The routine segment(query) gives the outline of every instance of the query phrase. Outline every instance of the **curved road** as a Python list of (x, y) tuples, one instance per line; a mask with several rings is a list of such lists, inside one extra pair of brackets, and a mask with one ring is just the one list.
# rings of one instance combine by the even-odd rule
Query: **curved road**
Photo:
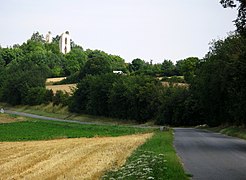
[(78, 121), (76, 120), (62, 119), (49, 117), (37, 115), (28, 113), (20, 112), (8, 110), (5, 110), (4, 113), (9, 114), (13, 114), (21, 116), (29, 117), (42, 120), (56, 121), (65, 122), (73, 123), (84, 124), (96, 124), (100, 125), (100, 123), (86, 122)]
[(193, 179), (210, 180), (246, 180), (246, 141), (236, 138), (229, 137), (218, 133), (213, 133), (208, 131), (195, 129), (191, 128), (175, 128), (175, 141), (174, 143), (178, 154), (181, 158), (182, 162), (184, 163), (184, 167), (187, 172), (193, 175)]
[(156, 129), (160, 128), (156, 126), (152, 126), (140, 125), (142, 124), (138, 125), (119, 125), (115, 123), (110, 123), (104, 122), (106, 123), (100, 122), (88, 122), (76, 120), (63, 119), (50, 117), (38, 115), (22, 112), (15, 111), (9, 110), (4, 110), (4, 113), (8, 114), (12, 114), (22, 116), (29, 117), (41, 120), (57, 121), (64, 122), (73, 123), (82, 124), (99, 125), (115, 125), (128, 127), (139, 128), (151, 128)]

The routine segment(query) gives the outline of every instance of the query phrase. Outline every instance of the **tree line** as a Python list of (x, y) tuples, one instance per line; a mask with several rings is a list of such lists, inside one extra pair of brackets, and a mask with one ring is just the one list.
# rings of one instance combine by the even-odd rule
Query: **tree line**
[[(63, 83), (77, 83), (82, 79), (88, 75), (98, 75), (108, 73), (112, 73), (113, 70), (121, 71), (125, 74), (130, 75), (150, 75), (154, 77), (157, 75), (163, 76), (164, 75), (181, 75), (188, 70), (183, 60), (175, 66), (170, 60), (166, 60), (161, 64), (153, 64), (140, 59), (135, 59), (130, 63), (125, 63), (125, 60), (119, 56), (108, 54), (99, 50), (83, 50), (83, 48), (72, 41), (72, 50), (67, 54), (60, 53), (59, 48), (59, 36), (56, 36), (51, 43), (46, 43), (43, 36), (39, 32), (35, 32), (26, 42), (21, 45), (16, 44), (12, 47), (2, 48), (0, 47), (0, 95), (0, 101), (6, 102), (14, 105), (21, 104), (28, 104), (33, 105), (43, 103), (47, 101), (51, 101), (54, 94), (45, 89), (45, 81), (47, 77), (56, 77), (67, 76)], [(40, 98), (32, 98), (32, 96), (38, 97)]]
[[(25, 43), (8, 48), (0, 48), (0, 101), (9, 103), (14, 105), (21, 104), (26, 104), (33, 105), (52, 102), (55, 105), (61, 104), (68, 107), (71, 112), (83, 113), (129, 120), (134, 120), (140, 123), (144, 123), (151, 120), (158, 124), (165, 124), (179, 126), (186, 126), (202, 124), (207, 124), (211, 126), (215, 126), (225, 124), (245, 126), (246, 122), (246, 48), (245, 25), (245, 2), (238, 0), (239, 4), (239, 12), (237, 20), (235, 22), (237, 26), (237, 32), (230, 35), (226, 38), (217, 40), (212, 42), (209, 51), (203, 59), (192, 57), (178, 61), (174, 65), (171, 60), (165, 60), (159, 64), (153, 64), (152, 61), (148, 62), (138, 58), (133, 60), (131, 63), (127, 63), (119, 56), (111, 55), (99, 50), (86, 50), (72, 42), (72, 49), (70, 53), (64, 55), (59, 52), (58, 44), (59, 36), (55, 37), (52, 43), (48, 44), (44, 42), (43, 36), (38, 33), (34, 33), (30, 39)], [(78, 87), (71, 96), (61, 91), (55, 94), (51, 91), (45, 89), (45, 81), (47, 77), (58, 77), (65, 76), (69, 77), (63, 83), (73, 82), (78, 84)], [(163, 86), (158, 78), (163, 76), (165, 81), (180, 82), (180, 75), (183, 82), (190, 84), (184, 87), (175, 86), (171, 82), (169, 86)], [(233, 0), (222, 0), (221, 2), (224, 7), (232, 7), (236, 6)], [(124, 72), (124, 75), (112, 74), (113, 70), (118, 70)]]
[[(135, 120), (140, 123), (143, 123), (151, 120), (158, 124), (181, 125), (183, 126), (188, 125), (207, 124), (213, 126), (224, 124), (245, 125), (246, 110), (245, 106), (246, 102), (246, 52), (246, 38), (237, 33), (231, 35), (224, 39), (215, 41), (211, 45), (210, 50), (203, 59), (193, 58), (189, 58), (179, 61), (174, 65), (171, 61), (165, 60), (161, 65), (148, 63), (140, 59), (133, 60), (132, 63), (125, 63), (123, 59), (118, 56), (113, 56), (120, 59), (115, 61), (109, 59), (112, 55), (96, 50), (79, 51), (86, 54), (85, 60), (79, 69), (74, 71), (67, 77), (76, 77), (72, 80), (79, 84), (77, 90), (70, 96), (62, 91), (55, 94), (51, 91), (44, 88), (46, 79), (55, 70), (50, 67), (47, 59), (39, 56), (40, 48), (34, 46), (35, 43), (41, 43), (34, 40), (30, 40), (22, 45), (12, 48), (0, 48), (0, 100), (14, 105), (21, 104), (26, 104), (33, 105), (52, 102), (56, 105), (61, 104), (69, 107), (70, 112), (85, 113), (95, 115)], [(185, 82), (189, 83), (189, 87), (179, 87), (171, 84), (169, 87), (164, 87), (156, 77), (159, 76), (170, 76), (175, 72), (185, 77)], [(112, 74), (113, 66), (121, 68), (125, 75)], [(65, 59), (72, 54), (62, 55), (57, 52), (61, 59)], [(39, 50), (27, 50), (25, 55), (25, 49), (30, 49), (35, 47)], [(44, 52), (50, 53), (55, 51), (47, 51), (44, 47)], [(28, 42), (33, 46), (27, 47)], [(41, 48), (48, 45), (42, 44)], [(148, 69), (153, 69), (152, 74)], [(79, 61), (77, 56), (75, 63)], [(63, 70), (68, 67), (62, 66)], [(36, 54), (34, 57), (29, 54)], [(160, 69), (156, 71), (158, 65)], [(55, 62), (59, 64), (61, 61)]]

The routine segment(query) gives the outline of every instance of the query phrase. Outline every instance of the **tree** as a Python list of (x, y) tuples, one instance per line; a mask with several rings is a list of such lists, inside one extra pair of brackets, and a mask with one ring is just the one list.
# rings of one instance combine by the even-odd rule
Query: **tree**
[(45, 43), (44, 45), (46, 50), (51, 52), (57, 55), (61, 54), (59, 47), (59, 43), (57, 42), (52, 41), (51, 43)]
[(191, 89), (195, 96), (199, 101), (200, 106), (206, 114), (204, 114), (208, 124), (214, 126), (227, 123), (230, 124), (241, 125), (245, 125), (245, 117), (246, 111), (244, 107), (246, 103), (244, 94), (246, 90), (245, 78), (245, 63), (246, 39), (239, 35), (232, 35), (223, 40), (219, 40), (214, 42), (211, 47), (209, 52), (200, 67), (194, 81), (191, 85)]
[(53, 97), (52, 102), (53, 100), (53, 105), (58, 105), (67, 106), (69, 103), (69, 94), (66, 92), (64, 92), (60, 90), (58, 91), (57, 91)]
[(177, 61), (176, 66), (177, 71), (182, 75), (183, 75), (185, 80), (187, 81), (185, 82), (191, 83), (191, 82), (193, 79), (195, 75), (197, 68), (198, 68), (199, 60), (197, 57), (190, 57), (188, 58), (187, 58), (183, 60)]
[(246, 36), (246, 1), (244, 0), (220, 0), (220, 2), (224, 8), (229, 8), (227, 7), (233, 8), (237, 7), (236, 1), (237, 2), (239, 2), (238, 12), (238, 16), (236, 20), (234, 21), (237, 28), (237, 30), (241, 35)]
[(112, 72), (112, 68), (110, 62), (105, 56), (100, 54), (101, 53), (93, 53), (93, 55), (88, 56), (88, 60), (85, 64), (81, 71), (80, 76), (81, 78), (87, 75), (99, 75), (103, 74), (110, 73)]
[(27, 95), (30, 88), (39, 87), (43, 87), (44, 89), (47, 72), (45, 68), (38, 66), (34, 63), (31, 61), (22, 61), (18, 62), (14, 61), (7, 67), (5, 74), (5, 77), (2, 83), (1, 98), (2, 101), (15, 105), (22, 104), (25, 97)]
[(158, 110), (159, 105), (160, 107), (160, 99), (162, 92), (163, 87), (160, 82), (156, 80), (152, 77), (146, 76), (119, 76), (111, 73), (109, 74), (105, 74), (94, 76), (87, 76), (81, 80), (79, 84), (77, 89), (71, 99), (69, 106), (70, 111), (86, 113), (94, 115), (107, 116), (119, 118), (124, 119), (128, 119), (135, 120), (140, 123), (144, 123), (148, 120), (153, 119), (157, 116)]
[(112, 70), (119, 71), (123, 71), (121, 72), (127, 73), (128, 71), (126, 65), (125, 60), (119, 56), (113, 55), (109, 55), (110, 58), (109, 58), (111, 61)]
[(23, 96), (22, 101), (23, 104), (32, 105), (37, 105), (52, 102), (53, 92), (52, 90), (48, 90), (43, 87), (30, 87), (25, 94), (25, 96)]
[(162, 62), (162, 67), (161, 68), (163, 72), (164, 76), (171, 76), (175, 74), (174, 72), (175, 68), (175, 67), (172, 61), (168, 60), (164, 60), (163, 64)]
[(87, 60), (87, 56), (85, 52), (80, 48), (74, 47), (69, 53), (65, 55), (66, 60), (65, 63), (65, 70), (67, 75), (70, 75), (78, 71), (83, 68), (83, 67), (85, 64)]
[(19, 48), (2, 48), (0, 51), (0, 55), (2, 60), (6, 63), (3, 64), (8, 65), (11, 61), (15, 60), (19, 60), (23, 58), (23, 53), (21, 49)]
[(0, 56), (0, 71), (3, 67), (4, 69), (5, 63), (1, 58)]
[(32, 35), (30, 40), (43, 43), (45, 42), (43, 35), (38, 32), (34, 32)]
[(130, 65), (129, 68), (130, 72), (133, 72), (141, 70), (145, 64), (144, 60), (142, 60), (138, 58), (136, 59), (134, 59)]

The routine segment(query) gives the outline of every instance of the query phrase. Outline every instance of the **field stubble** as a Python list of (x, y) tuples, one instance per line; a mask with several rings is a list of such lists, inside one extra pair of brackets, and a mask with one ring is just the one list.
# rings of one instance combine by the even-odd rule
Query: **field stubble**
[(148, 133), (150, 134), (144, 134), (132, 135), (117, 137), (103, 137), (89, 138), (64, 139), (45, 141), (19, 142), (0, 142), (0, 177), (4, 179), (97, 179), (101, 177), (104, 172), (112, 168), (116, 168), (124, 164), (127, 157), (140, 145), (144, 143), (149, 138), (154, 134)]
[(71, 94), (74, 89), (76, 89), (77, 85), (78, 84), (65, 84), (63, 85), (48, 85), (47, 84), (46, 89), (52, 90), (55, 94), (57, 91), (61, 91), (66, 92), (70, 94)]

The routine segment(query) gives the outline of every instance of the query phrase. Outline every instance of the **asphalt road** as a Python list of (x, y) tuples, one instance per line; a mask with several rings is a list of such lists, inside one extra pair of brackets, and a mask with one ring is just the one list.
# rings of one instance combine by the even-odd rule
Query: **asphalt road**
[(33, 114), (21, 112), (13, 111), (9, 110), (5, 110), (5, 113), (9, 114), (13, 114), (21, 116), (29, 117), (42, 120), (56, 121), (65, 122), (73, 123), (84, 124), (98, 124), (100, 123), (87, 122), (83, 122), (74, 120), (64, 119), (55, 118), (43, 116)]
[[(83, 124), (100, 125), (118, 125), (115, 123), (116, 124), (112, 123), (105, 123), (101, 122), (103, 123), (97, 122), (87, 122), (75, 120), (63, 119), (56, 118), (44, 116), (37, 115), (23, 112), (19, 112), (10, 110), (4, 110), (4, 113), (8, 114), (12, 114), (22, 116), (29, 117), (41, 120), (45, 120), (54, 121), (65, 122), (72, 123)], [(156, 126), (152, 126), (140, 125), (122, 125), (122, 126), (138, 128), (150, 128), (157, 129), (160, 127)]]
[(188, 173), (193, 175), (192, 179), (211, 180), (246, 180), (246, 141), (236, 138), (229, 137), (224, 135), (207, 131), (190, 128), (175, 128), (175, 142), (174, 142), (177, 152), (181, 159), (184, 164), (184, 168)]

